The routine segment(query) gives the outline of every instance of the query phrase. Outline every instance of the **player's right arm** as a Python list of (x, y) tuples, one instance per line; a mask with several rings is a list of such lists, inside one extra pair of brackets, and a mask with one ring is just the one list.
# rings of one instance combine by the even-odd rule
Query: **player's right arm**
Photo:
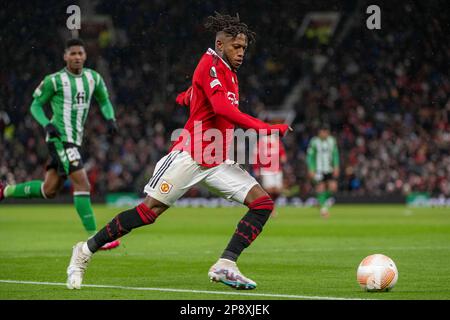
[(101, 112), (104, 118), (107, 122), (108, 134), (113, 135), (118, 132), (118, 128), (116, 122), (114, 109), (110, 100), (108, 91), (106, 85), (102, 76), (98, 72), (93, 72), (95, 79), (95, 86), (93, 94), (96, 100), (100, 107)]
[(48, 102), (49, 102), (55, 93), (55, 88), (50, 76), (46, 76), (44, 79), (35, 90), (33, 94), (33, 101), (30, 108), (31, 113), (34, 118), (46, 131), (51, 137), (59, 137), (60, 135), (56, 127), (52, 124), (50, 122), (44, 111), (43, 106)]
[(285, 124), (270, 125), (260, 120), (242, 112), (238, 108), (234, 106), (228, 98), (227, 93), (221, 83), (225, 83), (223, 75), (219, 69), (215, 76), (212, 76), (207, 67), (202, 71), (200, 84), (214, 110), (215, 114), (219, 115), (235, 125), (245, 129), (266, 130), (268, 134), (276, 133), (279, 129), (281, 137), (282, 135), (283, 137), (289, 128), (289, 126)]
[(308, 146), (307, 153), (307, 165), (310, 178), (314, 179), (316, 168), (316, 149), (314, 141), (314, 137), (310, 142)]

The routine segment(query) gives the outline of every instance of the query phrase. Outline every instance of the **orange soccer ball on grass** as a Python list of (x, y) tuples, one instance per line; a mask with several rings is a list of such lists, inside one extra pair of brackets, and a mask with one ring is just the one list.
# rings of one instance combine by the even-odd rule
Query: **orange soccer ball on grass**
[(363, 259), (359, 265), (357, 271), (357, 280), (363, 290), (372, 292), (383, 291), (389, 291), (394, 287), (398, 279), (398, 270), (393, 260), (385, 255), (381, 254), (373, 254)]

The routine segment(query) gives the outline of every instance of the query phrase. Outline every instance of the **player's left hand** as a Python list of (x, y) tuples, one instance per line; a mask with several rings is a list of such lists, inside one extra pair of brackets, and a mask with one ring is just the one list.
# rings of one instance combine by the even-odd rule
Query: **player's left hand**
[(111, 119), (107, 121), (107, 127), (108, 133), (109, 135), (113, 135), (117, 134), (118, 130), (118, 127), (116, 121), (113, 119)]
[(288, 131), (291, 132), (293, 131), (292, 127), (286, 124), (274, 124), (276, 125), (271, 125), (271, 130), (278, 130), (280, 131), (280, 135), (281, 137), (285, 136)]

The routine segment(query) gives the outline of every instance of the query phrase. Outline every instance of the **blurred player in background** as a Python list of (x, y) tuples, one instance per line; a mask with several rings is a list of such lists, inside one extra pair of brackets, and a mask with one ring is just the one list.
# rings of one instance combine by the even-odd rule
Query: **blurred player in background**
[[(217, 193), (222, 197), (248, 206), (248, 211), (238, 224), (227, 246), (218, 260), (209, 270), (208, 276), (212, 281), (220, 282), (237, 289), (255, 289), (256, 283), (242, 274), (238, 268), (236, 262), (242, 251), (250, 245), (260, 234), (274, 207), (274, 202), (253, 177), (228, 157), (235, 126), (239, 126), (245, 129), (265, 130), (266, 134), (284, 134), (291, 129), (287, 124), (271, 125), (239, 111), (239, 97), (237, 69), (242, 65), (248, 44), (254, 39), (254, 33), (237, 17), (217, 14), (209, 17), (204, 27), (215, 34), (215, 50), (209, 48), (203, 55), (194, 72), (191, 87), (177, 98), (177, 102), (188, 105), (190, 113), (184, 128), (184, 132), (174, 144), (168, 154), (157, 163), (152, 177), (143, 190), (148, 195), (140, 205), (120, 213), (93, 237), (84, 242), (80, 242), (73, 247), (72, 255), (67, 271), (67, 288), (72, 289), (80, 289), (86, 268), (93, 254), (106, 243), (116, 240), (136, 228), (153, 223), (165, 211), (193, 186), (200, 183)], [(213, 142), (205, 136), (213, 132), (219, 134)], [(207, 153), (211, 146), (216, 146), (213, 153)]]
[(327, 124), (323, 124), (319, 129), (318, 135), (312, 138), (309, 143), (307, 151), (307, 164), (309, 177), (315, 185), (315, 189), (320, 209), (321, 216), (325, 218), (329, 216), (329, 201), (328, 201), (337, 190), (338, 186), (337, 180), (339, 176), (339, 154), (336, 139), (330, 135), (330, 129)]
[[(46, 76), (33, 93), (33, 101), (30, 108), (32, 115), (45, 131), (50, 157), (44, 181), (40, 180), (35, 180), (13, 185), (4, 185), (0, 182), (0, 201), (4, 198), (42, 198), (47, 199), (54, 198), (61, 190), (65, 180), (69, 178), (73, 186), (74, 205), (85, 229), (89, 235), (94, 235), (97, 230), (95, 216), (91, 205), (90, 186), (80, 153), (83, 136), (84, 127), (88, 114), (92, 97), (93, 95), (100, 106), (102, 114), (107, 121), (108, 131), (111, 135), (117, 132), (114, 110), (109, 98), (107, 89), (103, 79), (96, 71), (83, 67), (87, 57), (82, 39), (69, 39), (66, 44), (64, 55), (66, 67), (55, 73)], [(48, 119), (43, 108), (49, 102), (53, 113), (52, 119)], [(118, 240), (104, 245), (101, 249), (111, 249), (119, 245)]]
[[(286, 161), (286, 152), (283, 144), (279, 136), (273, 135), (268, 136), (260, 136), (255, 146), (253, 156), (254, 161), (253, 164), (253, 171), (255, 175), (261, 183), (262, 186), (275, 202), (283, 190), (283, 165)], [(278, 161), (272, 162), (265, 161), (268, 159), (278, 159)], [(276, 217), (276, 211), (274, 210), (271, 215)]]

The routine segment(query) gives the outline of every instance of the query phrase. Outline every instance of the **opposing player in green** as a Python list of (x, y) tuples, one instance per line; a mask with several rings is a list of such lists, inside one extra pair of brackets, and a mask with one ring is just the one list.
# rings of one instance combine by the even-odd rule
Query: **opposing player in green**
[[(74, 205), (88, 234), (96, 234), (96, 222), (90, 199), (90, 186), (80, 153), (83, 136), (84, 126), (89, 111), (92, 95), (96, 99), (107, 122), (109, 135), (117, 132), (114, 109), (109, 99), (108, 92), (103, 79), (96, 71), (83, 67), (86, 60), (86, 54), (82, 40), (78, 39), (69, 39), (66, 44), (64, 55), (66, 67), (55, 73), (46, 76), (33, 93), (33, 100), (31, 108), (32, 115), (45, 131), (50, 157), (44, 181), (35, 180), (13, 185), (5, 185), (0, 182), (0, 201), (4, 198), (53, 198), (58, 194), (67, 178), (72, 182), (73, 188)], [(48, 119), (42, 106), (50, 102), (53, 115), (51, 119)], [(104, 250), (115, 248), (120, 244), (117, 240), (102, 246)]]
[(310, 141), (307, 151), (307, 164), (309, 176), (315, 185), (315, 190), (319, 203), (321, 216), (325, 218), (329, 217), (329, 203), (328, 201), (337, 190), (338, 186), (337, 180), (339, 176), (339, 164), (340, 164), (338, 147), (335, 138), (330, 135), (330, 130), (328, 124), (323, 124), (319, 129), (318, 136), (313, 137)]

